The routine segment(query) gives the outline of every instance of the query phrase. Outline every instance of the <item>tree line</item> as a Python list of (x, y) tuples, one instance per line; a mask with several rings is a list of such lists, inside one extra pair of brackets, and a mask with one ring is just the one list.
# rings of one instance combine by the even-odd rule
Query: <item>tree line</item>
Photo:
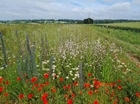
[(83, 20), (73, 19), (60, 19), (56, 20), (52, 19), (37, 19), (29, 20), (31, 19), (27, 20), (10, 20), (4, 21), (6, 20), (0, 20), (0, 23), (12, 23), (16, 24), (21, 23), (41, 23), (39, 24), (48, 23), (61, 23), (76, 24), (99, 24), (110, 23), (114, 23), (129, 22), (140, 22), (140, 20), (135, 20), (121, 19), (114, 19), (116, 20), (112, 19), (98, 19), (94, 20), (91, 18), (87, 18)]

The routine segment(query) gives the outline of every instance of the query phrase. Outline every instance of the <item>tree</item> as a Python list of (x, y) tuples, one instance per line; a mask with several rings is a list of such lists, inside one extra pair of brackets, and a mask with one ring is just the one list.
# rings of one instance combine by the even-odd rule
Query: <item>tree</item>
[(83, 21), (84, 24), (93, 24), (93, 19), (89, 18), (85, 19)]

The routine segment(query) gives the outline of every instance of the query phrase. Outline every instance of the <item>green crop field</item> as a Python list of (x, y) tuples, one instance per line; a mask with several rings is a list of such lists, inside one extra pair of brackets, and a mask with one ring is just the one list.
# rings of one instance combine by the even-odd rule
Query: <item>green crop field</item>
[(123, 27), (136, 28), (140, 28), (140, 22), (123, 22), (121, 23), (116, 23), (104, 24), (105, 25), (116, 26)]
[[(140, 104), (140, 38), (140, 34), (137, 32), (122, 30), (100, 27), (92, 25), (76, 24), (1, 24), (0, 27), (0, 104), (68, 104)], [(133, 24), (128, 23), (130, 27), (140, 28), (139, 23)], [(129, 26), (123, 22), (123, 25), (117, 25), (120, 26)]]

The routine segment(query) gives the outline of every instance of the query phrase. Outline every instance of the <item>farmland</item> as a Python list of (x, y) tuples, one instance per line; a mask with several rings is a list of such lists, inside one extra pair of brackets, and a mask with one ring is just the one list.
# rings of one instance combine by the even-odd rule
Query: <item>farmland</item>
[(125, 27), (136, 28), (140, 28), (140, 22), (124, 22), (126, 23), (123, 22), (121, 23), (117, 23), (105, 24), (104, 25), (117, 26), (121, 27)]
[[(0, 104), (10, 104), (12, 103), (17, 104), (84, 104), (140, 104), (140, 82), (139, 78), (140, 70), (140, 36), (138, 32), (99, 27), (93, 25), (75, 24), (13, 24), (1, 24), (0, 27), (1, 36), (0, 39)], [(137, 27), (133, 22), (132, 25), (130, 23), (129, 27), (136, 28), (140, 28), (138, 23)], [(125, 24), (121, 25), (121, 24), (116, 26), (126, 26)]]

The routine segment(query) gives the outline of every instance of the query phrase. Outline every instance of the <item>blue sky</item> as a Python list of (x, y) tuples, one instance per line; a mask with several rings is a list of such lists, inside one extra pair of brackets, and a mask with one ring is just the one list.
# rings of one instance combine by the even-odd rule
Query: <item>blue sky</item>
[(90, 17), (94, 19), (139, 19), (140, 21), (140, 0), (0, 0), (0, 20), (4, 20), (23, 19), (83, 19), (89, 17), (89, 13), (90, 13)]

